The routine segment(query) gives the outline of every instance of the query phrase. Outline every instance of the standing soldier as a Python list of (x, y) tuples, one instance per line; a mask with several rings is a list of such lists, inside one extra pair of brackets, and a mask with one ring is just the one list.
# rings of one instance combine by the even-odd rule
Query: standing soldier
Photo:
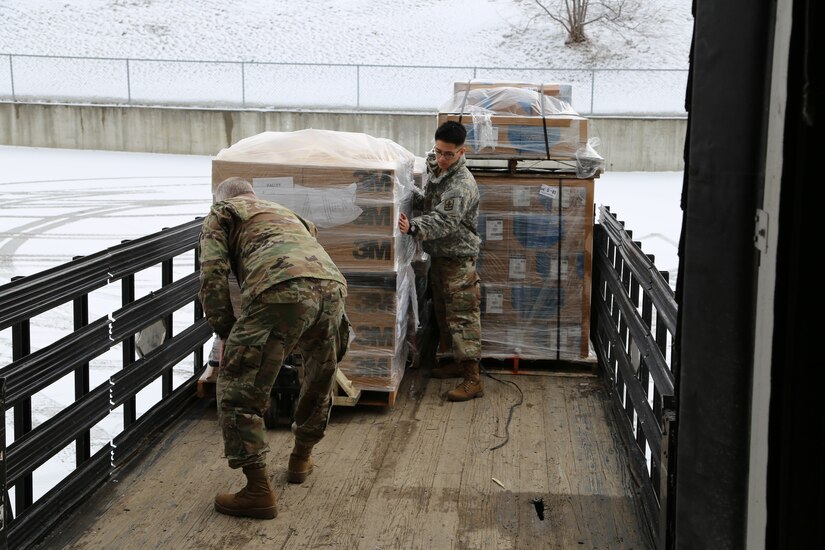
[[(217, 382), (218, 412), (223, 435), (225, 455), (231, 469), (242, 468), (247, 480), (246, 486), (237, 493), (217, 494), (214, 503), (216, 511), (229, 515), (271, 519), (277, 516), (276, 496), (270, 484), (265, 457), (268, 451), (263, 416), (270, 403), (270, 393), (284, 359), (294, 351), (301, 353), (303, 362), (303, 380), (292, 427), (295, 439), (287, 470), (288, 482), (302, 483), (312, 471), (311, 449), (324, 436), (332, 401), (332, 389), (337, 363), (348, 346), (345, 315), (346, 280), (315, 237), (316, 226), (281, 205), (258, 199), (248, 181), (240, 178), (228, 178), (215, 191), (215, 202), (204, 222), (200, 239), (201, 283), (199, 295), (207, 320), (219, 339), (224, 341), (223, 359)], [(237, 320), (232, 306), (228, 281), (230, 272), (235, 274), (241, 291), (241, 302)]]
[(428, 179), (422, 195), (414, 194), (413, 209), (424, 213), (410, 220), (401, 212), (398, 222), (399, 230), (421, 241), (423, 248), (431, 257), (429, 278), (433, 293), (434, 308), (442, 342), (452, 347), (452, 363), (432, 371), (433, 378), (463, 378), (463, 382), (446, 394), (450, 401), (464, 401), (483, 396), (483, 383), (480, 376), (481, 338), (480, 305), (480, 280), (476, 270), (480, 241), (477, 231), (479, 192), (474, 178), (467, 167), (464, 152), (466, 133), (464, 125), (448, 120), (435, 131), (435, 146), (427, 158)]

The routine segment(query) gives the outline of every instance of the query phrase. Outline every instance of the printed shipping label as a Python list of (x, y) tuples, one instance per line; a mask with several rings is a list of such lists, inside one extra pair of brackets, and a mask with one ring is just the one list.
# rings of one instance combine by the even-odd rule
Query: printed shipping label
[(509, 279), (521, 280), (526, 279), (527, 269), (527, 261), (526, 257), (511, 257), (509, 264)]
[(503, 240), (504, 230), (504, 221), (501, 219), (488, 219), (486, 225), (486, 240), (491, 241), (499, 241)]
[(542, 184), (539, 193), (540, 195), (554, 199), (558, 196), (558, 188), (547, 184)]
[(503, 291), (487, 291), (486, 296), (486, 304), (485, 311), (486, 313), (499, 314), (503, 313), (503, 308), (504, 298)]
[(252, 181), (253, 188), (257, 195), (266, 195), (268, 189), (290, 189), (294, 187), (294, 182), (293, 177), (289, 176), (283, 177), (265, 177), (253, 178)]

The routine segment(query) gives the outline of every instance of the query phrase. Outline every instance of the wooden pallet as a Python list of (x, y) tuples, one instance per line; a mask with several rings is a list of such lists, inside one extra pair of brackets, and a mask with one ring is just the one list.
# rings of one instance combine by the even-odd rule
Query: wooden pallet
[(397, 391), (380, 391), (362, 390), (361, 397), (358, 402), (359, 405), (372, 406), (393, 407), (395, 404), (397, 396)]
[[(353, 406), (357, 405), (386, 406), (391, 407), (395, 404), (397, 392), (374, 391), (364, 390), (354, 387), (350, 380), (339, 370), (337, 370), (334, 385), (333, 406)], [(208, 365), (197, 382), (197, 397), (202, 398), (215, 398), (218, 369)]]
[(397, 391), (382, 391), (366, 390), (354, 387), (350, 380), (339, 370), (336, 374), (336, 378), (334, 386), (333, 403), (334, 406), (354, 406), (358, 405), (377, 406), (393, 407), (395, 403), (397, 395)]
[(340, 369), (337, 369), (334, 385), (333, 400), (333, 406), (353, 406), (357, 404), (361, 396), (361, 390), (354, 387), (349, 379), (342, 373)]

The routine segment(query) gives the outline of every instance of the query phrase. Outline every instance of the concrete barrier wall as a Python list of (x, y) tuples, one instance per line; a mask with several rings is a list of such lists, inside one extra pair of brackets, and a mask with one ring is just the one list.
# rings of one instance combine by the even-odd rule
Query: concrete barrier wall
[[(0, 145), (181, 154), (212, 155), (243, 138), (265, 131), (290, 131), (311, 128), (365, 133), (372, 136), (391, 139), (417, 155), (422, 155), (432, 147), (432, 136), (436, 123), (436, 114), (402, 113), (232, 110), (137, 107), (0, 103)], [(605, 160), (605, 171), (678, 171), (683, 169), (683, 151), (687, 122), (684, 118), (594, 117), (590, 119), (590, 136), (599, 138), (601, 142), (595, 149)]]

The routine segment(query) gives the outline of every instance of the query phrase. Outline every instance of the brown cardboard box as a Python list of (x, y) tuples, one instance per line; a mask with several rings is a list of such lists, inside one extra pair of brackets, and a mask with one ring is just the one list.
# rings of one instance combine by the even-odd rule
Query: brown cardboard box
[(535, 182), (515, 182), (507, 178), (502, 177), (500, 181), (492, 180), (488, 178), (481, 179), (477, 178), (480, 197), (480, 211), (487, 213), (499, 212), (506, 213), (552, 213), (557, 212), (558, 208), (554, 208), (554, 201), (545, 194), (540, 193), (542, 185), (552, 184), (554, 180), (548, 180), (543, 184)]
[[(580, 285), (545, 286), (524, 284), (514, 284), (482, 283), (482, 319), (483, 329), (486, 330), (485, 321), (505, 323), (527, 321), (557, 321), (567, 324), (581, 323), (582, 317), (582, 290)], [(562, 308), (557, 307), (561, 302)]]
[(370, 204), (370, 201), (393, 202), (394, 194), (395, 171), (391, 169), (370, 169), (329, 166), (306, 166), (299, 164), (284, 164), (241, 162), (213, 159), (212, 164), (212, 192), (227, 177), (242, 177), (254, 183), (256, 179), (274, 186), (300, 186), (317, 189), (345, 189), (354, 183), (356, 187), (357, 204)]
[(509, 253), (506, 248), (500, 250), (481, 248), (477, 263), (477, 271), (482, 281), (486, 282), (503, 284), (509, 282), (509, 272), (510, 266)]
[(563, 254), (559, 258), (558, 249), (547, 251), (532, 251), (526, 252), (514, 251), (503, 254), (496, 254), (485, 251), (484, 255), (478, 260), (478, 270), (482, 281), (497, 284), (517, 284), (535, 286), (568, 286), (573, 285), (582, 286), (585, 279), (585, 257), (583, 253)]
[(403, 189), (396, 189), (394, 171), (310, 166), (285, 165), (212, 160), (212, 189), (227, 177), (243, 177), (251, 182), (259, 197), (284, 204), (315, 223), (318, 229), (318, 239), (341, 271), (376, 272), (392, 272), (411, 261), (415, 245), (394, 232), (399, 212), (410, 213), (410, 199)]
[(415, 284), (414, 278), (402, 276), (381, 274), (346, 273), (348, 293), (346, 301), (346, 311), (351, 323), (354, 337), (347, 354), (339, 367), (356, 388), (385, 391), (395, 391), (402, 378), (406, 367), (410, 317), (410, 286)]
[(572, 217), (583, 218), (587, 216), (586, 210), (588, 203), (593, 201), (593, 179), (577, 180), (541, 177), (525, 178), (516, 178), (506, 175), (494, 177), (476, 174), (476, 180), (479, 188), (480, 200), (480, 210), (484, 212), (542, 213), (564, 215), (568, 220)]
[(449, 120), (463, 124), (467, 130), (466, 149), (466, 158), (493, 159), (499, 158), (564, 160), (575, 160), (576, 151), (586, 146), (588, 139), (588, 120), (577, 115), (567, 114), (540, 116), (526, 116), (494, 114), (474, 120), (471, 114), (451, 113), (439, 113), (437, 122), (438, 126)]
[(516, 323), (512, 322), (495, 324), (489, 328), (485, 326), (482, 331), (482, 356), (492, 358), (510, 358), (517, 357), (529, 360), (562, 360), (573, 361), (587, 359), (589, 352), (589, 324), (560, 325), (552, 320), (545, 323)]
[(512, 226), (513, 232), (507, 235), (508, 249), (511, 254), (553, 253), (557, 255), (561, 249), (562, 256), (588, 250), (587, 242), (592, 236), (592, 227), (587, 227), (578, 218), (546, 214), (535, 215), (531, 214), (513, 214)]
[[(544, 175), (540, 173), (503, 173), (471, 168), (480, 189), (479, 232), (483, 243), (478, 265), (482, 286), (482, 357), (523, 357), (527, 359), (582, 359), (588, 357), (591, 282), (594, 180)], [(548, 327), (563, 327), (552, 331)]]
[[(502, 238), (490, 243), (492, 249), (495, 253), (498, 266), (507, 263), (501, 255), (506, 247), (507, 254), (549, 253), (558, 255), (559, 245), (564, 256), (583, 252), (584, 272), (589, 282), (592, 259), (592, 235), (594, 219), (594, 178), (580, 179), (572, 177), (549, 177), (540, 173), (505, 174), (477, 169), (472, 171), (480, 191), (479, 231), (484, 242), (486, 229), (486, 220), (501, 218)], [(500, 274), (511, 271), (509, 267), (505, 270), (499, 267), (496, 272)]]
[(247, 138), (220, 152), (212, 162), (212, 192), (228, 177), (241, 177), (251, 182), (258, 196), (284, 205), (315, 224), (318, 230), (317, 237), (347, 279), (346, 311), (352, 325), (354, 338), (339, 368), (357, 388), (394, 391), (405, 373), (410, 300), (415, 296), (415, 282), (410, 263), (415, 251), (415, 242), (397, 231), (396, 224), (400, 211), (410, 215), (412, 187), (421, 183), (415, 156), (391, 141), (362, 134), (309, 129), (292, 132), (266, 132)]

